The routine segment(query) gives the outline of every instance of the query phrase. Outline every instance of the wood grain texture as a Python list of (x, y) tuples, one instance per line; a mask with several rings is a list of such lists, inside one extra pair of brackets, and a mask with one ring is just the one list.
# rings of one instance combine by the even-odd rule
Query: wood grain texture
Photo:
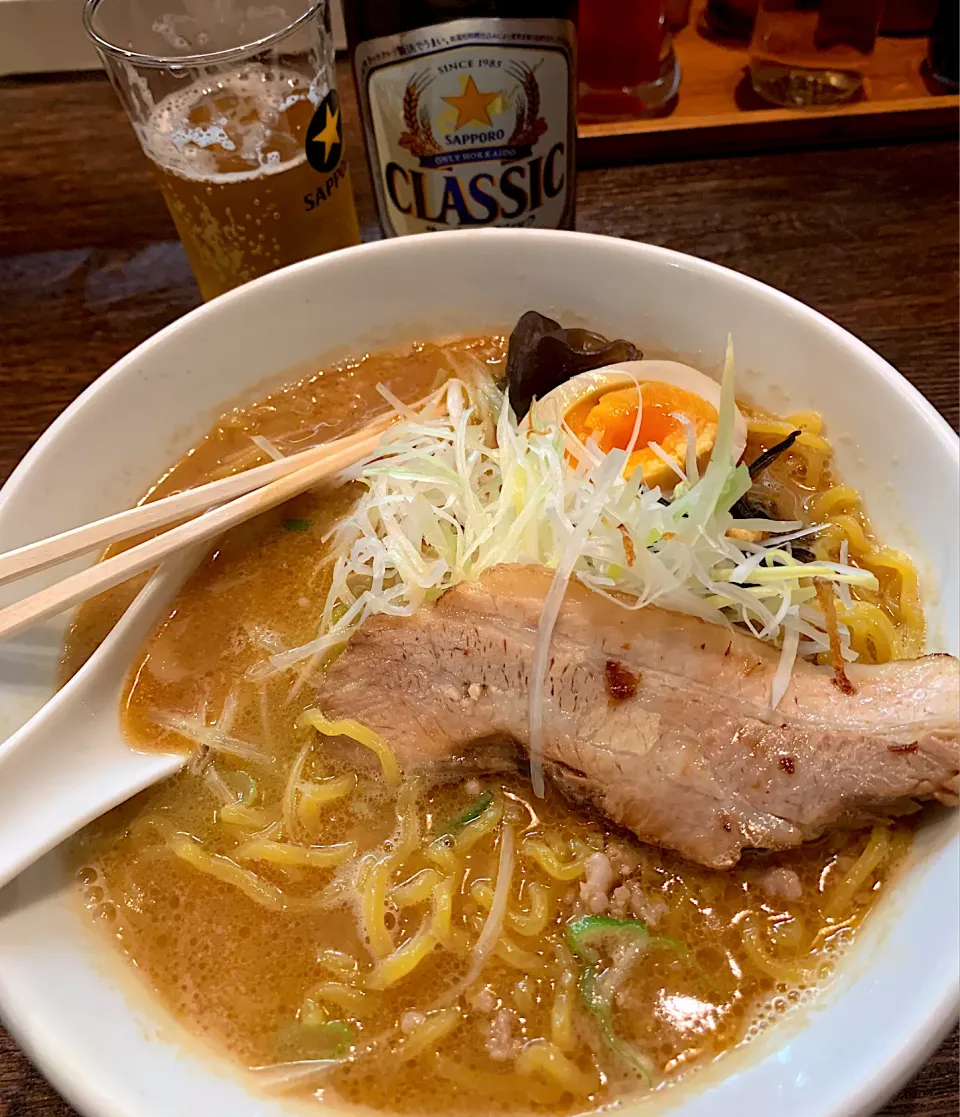
[[(578, 228), (661, 244), (710, 259), (779, 287), (826, 314), (867, 342), (912, 380), (956, 428), (958, 421), (956, 143), (942, 141), (706, 159), (590, 169), (578, 176)], [(97, 76), (0, 81), (0, 430), (0, 481), (6, 476), (52, 419), (103, 370), (149, 335), (200, 303), (199, 293), (145, 160), (108, 83)], [(883, 1112), (884, 1117), (948, 1117), (960, 1109), (956, 1032)], [(0, 1027), (0, 1117), (74, 1117), (74, 1112), (35, 1071)], [(341, 71), (345, 127), (364, 240), (379, 237), (349, 78)]]

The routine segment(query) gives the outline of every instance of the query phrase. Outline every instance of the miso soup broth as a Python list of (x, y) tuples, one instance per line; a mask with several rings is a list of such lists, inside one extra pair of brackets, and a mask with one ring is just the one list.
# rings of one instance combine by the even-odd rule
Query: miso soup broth
[[(330, 533), (356, 502), (358, 485), (307, 493), (224, 536), (185, 586), (132, 669), (122, 718), (133, 746), (190, 751), (184, 772), (89, 826), (74, 844), (78, 888), (87, 908), (173, 1015), (255, 1074), (261, 1088), (403, 1114), (579, 1113), (671, 1084), (694, 1068), (753, 1037), (817, 994), (910, 845), (911, 826), (903, 822), (831, 831), (795, 850), (747, 854), (732, 870), (714, 871), (647, 844), (551, 789), (535, 797), (525, 764), (488, 771), (449, 767), (406, 772), (362, 727), (311, 720), (322, 655), (270, 671), (271, 657), (314, 640), (331, 585)], [(229, 414), (158, 482), (151, 499), (267, 460), (267, 448), (287, 453), (351, 430), (386, 406), (377, 384), (412, 402), (476, 359), (496, 374), (505, 359), (505, 340), (496, 337), (422, 345), (324, 370)], [(764, 497), (801, 519), (838, 484), (816, 416), (783, 420), (748, 408), (748, 461), (803, 421), (812, 437), (781, 458), (764, 481)], [(130, 585), (83, 606), (68, 638), (64, 671), (71, 674), (99, 643), (132, 593)], [(891, 633), (903, 655), (923, 636), (897, 582), (886, 576), (868, 602), (877, 632)], [(881, 638), (866, 626), (854, 638), (867, 662), (891, 657)], [(818, 544), (837, 555), (845, 528), (840, 519)], [(870, 533), (861, 512), (842, 510)]]

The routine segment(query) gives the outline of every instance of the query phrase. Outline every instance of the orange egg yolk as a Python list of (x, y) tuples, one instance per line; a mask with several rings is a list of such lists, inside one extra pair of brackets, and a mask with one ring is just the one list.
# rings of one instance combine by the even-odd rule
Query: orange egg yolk
[[(697, 436), (699, 457), (704, 435), (715, 434), (717, 415), (715, 408), (701, 397), (678, 387), (657, 381), (640, 384), (643, 406), (638, 436), (625, 472), (628, 476), (639, 466), (643, 468), (645, 481), (658, 483), (669, 468), (649, 446), (652, 441), (682, 465), (685, 460), (687, 436), (685, 426), (675, 415), (683, 415), (691, 421)], [(566, 420), (573, 433), (584, 443), (593, 438), (602, 452), (629, 447), (636, 422), (639, 400), (636, 386), (628, 386), (583, 399), (567, 412)], [(712, 438), (708, 438), (707, 452), (712, 444)]]

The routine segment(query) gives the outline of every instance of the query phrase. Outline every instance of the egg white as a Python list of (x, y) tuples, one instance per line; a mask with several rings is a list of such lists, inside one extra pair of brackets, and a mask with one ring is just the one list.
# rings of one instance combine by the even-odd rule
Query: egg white
[[(662, 382), (698, 396), (713, 406), (719, 417), (721, 384), (696, 369), (676, 361), (649, 359), (622, 362), (576, 375), (546, 394), (537, 404), (538, 410), (544, 406), (550, 406), (549, 414), (555, 414), (558, 419), (566, 415), (574, 406), (585, 398), (610, 390), (645, 382)], [(738, 463), (746, 447), (747, 425), (738, 408), (735, 413), (731, 462)], [(529, 429), (530, 413), (520, 423), (520, 430)]]

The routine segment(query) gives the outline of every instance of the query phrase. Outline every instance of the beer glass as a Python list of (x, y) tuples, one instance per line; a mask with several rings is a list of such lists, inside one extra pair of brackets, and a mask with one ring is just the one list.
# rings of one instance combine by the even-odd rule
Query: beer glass
[(670, 33), (665, 27), (664, 0), (581, 0), (579, 8), (578, 55), (579, 114), (586, 119), (659, 116), (676, 94), (681, 76)]
[(750, 46), (749, 68), (753, 88), (761, 96), (774, 104), (793, 107), (812, 107), (842, 103), (859, 95), (874, 48), (884, 0), (760, 0)]
[(284, 0), (256, 7), (237, 0), (85, 0), (84, 21), (157, 178), (204, 297), (208, 299), (277, 268), (314, 255), (358, 243), (359, 233), (348, 168), (344, 157), (341, 115), (335, 84), (333, 41), (327, 0)]

